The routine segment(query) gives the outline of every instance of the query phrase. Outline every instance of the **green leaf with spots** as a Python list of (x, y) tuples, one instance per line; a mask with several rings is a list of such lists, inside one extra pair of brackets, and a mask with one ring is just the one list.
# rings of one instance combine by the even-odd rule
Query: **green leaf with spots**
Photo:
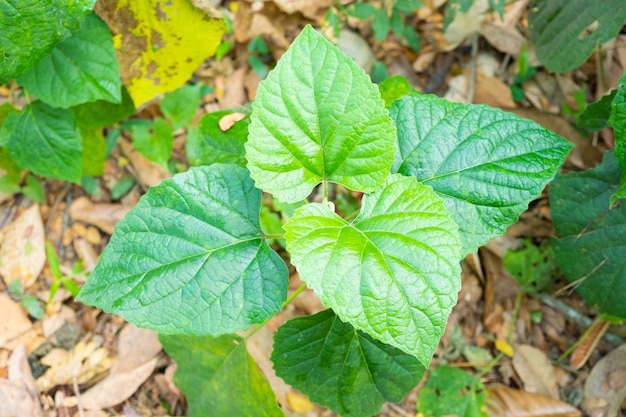
[(458, 368), (443, 365), (432, 370), (426, 383), (418, 394), (418, 411), (426, 417), (442, 417), (447, 416), (470, 417), (488, 417), (484, 408), (488, 392), (478, 378)]
[(50, 54), (42, 59), (31, 69), (17, 80), (28, 92), (50, 105), (56, 107), (67, 108), (91, 101), (102, 100), (117, 103), (121, 102), (121, 85), (119, 68), (116, 58), (116, 54), (108, 27), (95, 14), (88, 14), (85, 19), (80, 29), (73, 33), (71, 37), (58, 44)]
[(168, 334), (219, 335), (245, 329), (253, 324), (262, 323), (280, 310), (287, 293), (287, 268), (279, 256), (270, 249), (263, 236), (259, 222), (261, 192), (255, 188), (246, 169), (237, 166), (217, 164), (209, 167), (198, 167), (177, 175), (152, 188), (118, 225), (97, 266), (82, 289), (78, 300), (122, 316), (130, 322)]
[(13, 160), (19, 165), (41, 176), (80, 183), (82, 168), (82, 138), (76, 125), (73, 113), (69, 110), (51, 107), (40, 101), (35, 101), (24, 108), (22, 112), (13, 112), (8, 115), (0, 130), (0, 143), (7, 147)]
[(324, 180), (340, 183), (353, 190), (370, 192), (383, 184), (393, 160), (395, 131), (376, 87), (362, 69), (308, 25), (295, 40), (265, 81), (261, 82), (253, 106), (248, 141), (246, 145), (248, 168), (257, 186), (285, 202), (294, 202), (306, 198), (317, 184)]
[(430, 95), (411, 95), (395, 101), (389, 110), (398, 130), (398, 149), (392, 171), (411, 176), (430, 186), (444, 199), (445, 205), (458, 225), (464, 253), (473, 252), (493, 238), (504, 233), (507, 227), (515, 222), (531, 200), (539, 196), (546, 184), (553, 178), (572, 146), (562, 138), (532, 121), (483, 105), (466, 105), (452, 102)]
[(70, 36), (71, 32), (78, 29), (85, 14), (94, 7), (95, 0), (0, 0), (0, 85), (18, 77), (23, 74), (43, 57), (51, 52), (58, 43)]
[(301, 277), (324, 303), (335, 311), (339, 318), (379, 340), (417, 357), (424, 366), (428, 367), (460, 288), (460, 245), (456, 225), (443, 205), (443, 201), (430, 188), (419, 183), (415, 178), (391, 175), (383, 186), (363, 198), (361, 212), (351, 224), (340, 217), (326, 205), (312, 203), (299, 208), (285, 225), (287, 249)]
[(151, 123), (139, 123), (132, 126), (131, 131), (133, 146), (143, 155), (150, 160), (159, 164), (164, 167), (167, 167), (167, 162), (170, 158), (173, 148), (174, 137), (172, 128), (167, 121), (161, 118), (157, 118)]
[(188, 403), (188, 417), (204, 417), (208, 416), (221, 417), (246, 416), (265, 417), (284, 417), (280, 409), (270, 386), (255, 363), (246, 350), (246, 342), (241, 338), (232, 334), (227, 334), (217, 338), (160, 334), (159, 339), (165, 351), (176, 362), (178, 367), (174, 376), (174, 382), (186, 396)]
[(344, 417), (370, 416), (379, 413), (384, 401), (397, 402), (403, 399), (418, 383), (425, 372), (425, 367), (414, 357), (372, 338), (366, 334), (356, 330), (350, 324), (342, 322), (331, 309), (310, 316), (295, 318), (280, 326), (274, 338), (274, 348), (271, 359), (277, 374), (293, 387), (308, 395), (310, 399), (330, 408)]

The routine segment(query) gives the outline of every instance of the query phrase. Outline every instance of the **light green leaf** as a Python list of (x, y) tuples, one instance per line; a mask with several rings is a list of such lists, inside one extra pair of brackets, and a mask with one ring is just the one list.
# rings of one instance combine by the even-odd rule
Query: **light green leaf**
[(403, 399), (418, 383), (425, 372), (424, 366), (413, 357), (391, 346), (382, 343), (355, 329), (349, 324), (342, 322), (332, 310), (326, 310), (312, 316), (295, 318), (280, 326), (274, 338), (274, 348), (271, 359), (277, 374), (293, 387), (308, 395), (311, 400), (328, 407), (344, 417), (355, 417), (370, 416), (379, 412), (384, 401), (398, 402)]
[(135, 108), (126, 88), (122, 86), (121, 91), (121, 103), (117, 104), (102, 100), (86, 103), (73, 107), (77, 125), (83, 127), (94, 128), (110, 126), (135, 114)]
[(287, 248), (302, 280), (314, 291), (324, 304), (332, 308), (341, 319), (381, 341), (417, 357), (424, 366), (428, 366), (460, 289), (460, 247), (456, 225), (443, 205), (443, 201), (428, 187), (418, 183), (415, 178), (391, 175), (385, 185), (363, 199), (361, 212), (351, 224), (334, 213), (327, 205), (309, 204), (298, 209), (285, 225)]
[(120, 74), (112, 39), (108, 28), (95, 14), (88, 14), (85, 19), (80, 29), (73, 33), (71, 37), (58, 44), (52, 52), (41, 60), (25, 74), (18, 78), (18, 82), (30, 93), (53, 107), (67, 108), (90, 101), (103, 100), (117, 103), (121, 101), (121, 87)]
[(6, 144), (12, 158), (16, 163), (38, 175), (80, 183), (82, 167), (82, 139), (76, 126), (73, 113), (68, 110), (51, 107), (40, 101), (35, 101), (25, 107), (23, 111), (10, 113), (0, 129), (0, 143)]
[(444, 199), (445, 205), (458, 225), (464, 253), (475, 252), (479, 246), (504, 233), (507, 227), (516, 221), (531, 200), (539, 196), (545, 185), (553, 178), (572, 145), (552, 132), (529, 120), (483, 105), (466, 105), (452, 102), (430, 95), (411, 95), (395, 101), (390, 110), (398, 130), (398, 150), (392, 171), (411, 176), (430, 186)]
[(70, 36), (71, 32), (79, 28), (84, 15), (93, 8), (95, 0), (0, 0), (0, 85), (18, 77), (24, 73), (44, 56), (50, 53), (57, 43)]
[(380, 94), (388, 108), (394, 101), (402, 97), (416, 92), (415, 88), (410, 83), (407, 79), (399, 75), (393, 75), (395, 76), (388, 77), (379, 83)]
[(458, 368), (443, 365), (432, 370), (426, 383), (418, 395), (418, 411), (426, 417), (456, 416), (461, 417), (488, 417), (484, 407), (486, 400), (487, 392), (480, 380)]
[(305, 199), (316, 185), (324, 180), (340, 183), (354, 190), (370, 192), (383, 183), (393, 160), (395, 133), (376, 86), (372, 84), (365, 72), (311, 27), (307, 26), (295, 40), (265, 81), (261, 82), (253, 107), (248, 141), (246, 145), (248, 168), (257, 186), (283, 201), (292, 202)]
[(623, 26), (626, 19), (626, 10), (623, 0), (605, 0), (600, 4), (587, 0), (545, 0), (536, 2), (535, 6), (529, 14), (529, 24), (531, 37), (538, 58), (551, 72), (567, 72), (582, 64), (590, 55), (595, 47), (614, 38)]
[(231, 128), (225, 131), (220, 128), (219, 122), (223, 117), (233, 113), (232, 109), (217, 112), (206, 114), (201, 120), (198, 129), (188, 134), (186, 145), (187, 154), (191, 165), (210, 165), (216, 163), (232, 163), (243, 166), (246, 165), (244, 144), (247, 140), (248, 134), (249, 116), (242, 120), (235, 122)]
[(618, 188), (621, 175), (617, 160), (612, 152), (606, 152), (603, 161), (598, 167), (583, 172), (557, 176), (550, 188), (550, 206), (557, 237), (552, 241), (557, 262), (564, 275), (572, 282), (576, 282), (576, 289), (588, 303), (599, 308), (600, 312), (620, 317), (626, 319), (626, 304), (623, 299), (626, 292), (626, 239), (626, 205), (624, 200), (618, 201), (616, 205), (609, 209), (610, 198)]
[(81, 135), (83, 139), (82, 144), (83, 151), (82, 172), (82, 176), (99, 176), (103, 174), (104, 164), (106, 157), (106, 143), (100, 128), (80, 128)]
[(133, 146), (143, 155), (150, 160), (159, 164), (164, 167), (167, 167), (167, 162), (170, 158), (173, 148), (173, 141), (174, 139), (172, 127), (163, 118), (157, 118), (152, 123), (144, 124), (134, 124), (131, 131)]
[(78, 300), (120, 315), (141, 327), (147, 327), (163, 333), (218, 335), (245, 329), (253, 324), (262, 323), (280, 310), (287, 293), (287, 268), (279, 256), (269, 248), (263, 237), (259, 223), (261, 192), (255, 188), (246, 170), (238, 166), (217, 164), (209, 167), (193, 168), (152, 188), (118, 225), (97, 266), (81, 291)]
[(191, 123), (200, 104), (201, 96), (203, 85), (199, 83), (194, 85), (185, 85), (170, 93), (165, 96), (159, 105), (165, 117), (169, 119), (174, 130), (185, 127)]
[(236, 416), (283, 417), (271, 387), (247, 351), (245, 340), (235, 335), (229, 334), (216, 338), (207, 336), (201, 337), (160, 334), (159, 339), (165, 351), (179, 365), (173, 379), (188, 399), (188, 417), (231, 417)]

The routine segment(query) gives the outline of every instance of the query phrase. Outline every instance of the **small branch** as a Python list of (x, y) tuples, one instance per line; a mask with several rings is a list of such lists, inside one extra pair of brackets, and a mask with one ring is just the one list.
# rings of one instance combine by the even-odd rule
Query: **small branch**
[(474, 99), (476, 87), (477, 69), (478, 43), (478, 35), (473, 33), (471, 40), (471, 56), (470, 67), (469, 84), (466, 97), (466, 100), (468, 104), (472, 103)]

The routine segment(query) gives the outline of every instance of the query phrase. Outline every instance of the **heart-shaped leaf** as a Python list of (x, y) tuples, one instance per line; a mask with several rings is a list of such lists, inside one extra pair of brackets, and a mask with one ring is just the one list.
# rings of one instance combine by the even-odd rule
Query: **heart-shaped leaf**
[(246, 150), (249, 170), (258, 187), (272, 194), (282, 201), (292, 203), (306, 198), (315, 186), (322, 181), (336, 182), (355, 190), (369, 192), (382, 185), (393, 161), (395, 132), (377, 88), (361, 68), (308, 25), (295, 40), (265, 81), (261, 82), (254, 104)]
[(263, 322), (279, 311), (287, 293), (287, 268), (279, 256), (271, 250), (263, 237), (259, 222), (261, 191), (255, 189), (246, 169), (232, 165), (215, 164), (209, 167), (198, 167), (177, 175), (152, 188), (118, 225), (97, 266), (79, 295), (78, 300), (121, 315), (130, 322), (165, 333), (218, 335), (248, 328), (252, 324)]
[(418, 183), (415, 178), (393, 175), (388, 177), (386, 184), (374, 193), (363, 198), (361, 212), (351, 225), (326, 206), (321, 204), (309, 204), (298, 209), (285, 225), (287, 248), (300, 276), (325, 304), (331, 307), (341, 319), (381, 341), (417, 357), (424, 366), (428, 366), (460, 289), (460, 246), (456, 225), (443, 205), (443, 201), (429, 187)]
[(277, 374), (289, 384), (308, 395), (311, 400), (326, 406), (345, 417), (371, 416), (379, 412), (384, 401), (398, 402), (419, 382), (425, 371), (425, 367), (414, 357), (386, 344), (380, 342), (344, 323), (329, 309), (312, 316), (295, 318), (281, 326), (274, 338), (274, 349), (271, 357)]
[(475, 252), (477, 248), (505, 231), (527, 207), (528, 203), (539, 195), (546, 184), (553, 178), (572, 146), (557, 135), (536, 123), (485, 105), (466, 105), (452, 102), (430, 95), (411, 95), (395, 101), (390, 110), (398, 130), (398, 149), (392, 171), (416, 177), (425, 184), (429, 185), (444, 199), (445, 205), (458, 225), (464, 253)]

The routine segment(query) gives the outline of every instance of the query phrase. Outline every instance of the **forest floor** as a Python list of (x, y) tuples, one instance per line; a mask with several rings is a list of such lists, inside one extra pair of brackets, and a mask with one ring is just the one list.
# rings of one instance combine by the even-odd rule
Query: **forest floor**
[[(85, 281), (113, 233), (114, 227), (150, 187), (172, 174), (146, 159), (131, 147), (130, 138), (123, 132), (91, 194), (80, 186), (44, 179), (45, 204), (34, 204), (23, 195), (5, 195), (0, 206), (1, 258), (25, 256), (10, 249), (35, 241), (25, 260), (12, 263), (12, 271), (0, 265), (0, 398), (11, 395), (1, 383), (14, 368), (31, 379), (37, 395), (24, 401), (25, 410), (40, 408), (40, 415), (66, 417), (186, 415), (186, 401), (172, 381), (176, 366), (163, 352), (155, 334), (126, 323), (119, 317), (76, 302), (62, 285), (51, 302), (46, 304), (53, 282), (58, 281), (42, 242), (50, 242), (58, 258), (61, 274), (79, 284)], [(462, 266), (462, 289), (430, 369), (446, 364), (480, 377), (488, 392), (487, 407), (491, 416), (600, 416), (608, 404), (617, 405), (617, 415), (626, 416), (626, 370), (624, 362), (600, 362), (625, 342), (626, 326), (611, 326), (600, 339), (588, 331), (597, 314), (568, 284), (556, 269), (549, 245), (554, 234), (547, 188), (505, 233), (465, 259)], [(613, 147), (613, 135), (608, 128), (589, 138), (572, 126), (582, 105), (596, 101), (613, 88), (626, 69), (626, 34), (621, 34), (592, 55), (582, 66), (565, 74), (553, 74), (544, 69), (525, 48), (528, 43), (528, 0), (517, 1), (506, 7), (503, 19), (490, 12), (455, 21), (443, 32), (445, 6), (434, 0), (428, 0), (405, 21), (421, 38), (421, 50), (414, 52), (391, 32), (383, 42), (375, 42), (371, 20), (348, 18), (339, 23), (343, 37), (341, 48), (369, 71), (403, 76), (418, 90), (466, 103), (486, 103), (534, 120), (577, 145), (562, 168), (565, 172), (587, 170), (600, 162), (604, 151)], [(305, 25), (310, 23), (331, 35), (333, 31), (324, 18), (333, 1), (228, 1), (221, 5), (233, 22), (232, 32), (225, 36), (232, 48), (219, 60), (209, 59), (196, 72), (193, 80), (214, 87), (203, 98), (193, 123), (197, 124), (204, 114), (222, 109), (244, 106), (254, 99), (264, 69), (270, 69)], [(269, 380), (287, 416), (333, 416), (331, 412), (311, 402), (274, 375), (269, 359), (273, 332), (290, 317), (318, 312), (324, 307), (308, 289), (252, 338), (249, 350)], [(421, 383), (402, 402), (384, 405), (380, 416), (415, 416)], [(511, 90), (521, 55), (537, 68), (534, 76), (516, 86), (521, 95), (514, 100)], [(185, 151), (186, 129), (177, 130), (172, 157), (178, 168), (189, 166)], [(515, 274), (530, 280), (548, 281), (550, 285), (533, 295), (521, 290)], [(157, 101), (143, 107), (134, 117), (152, 119), (161, 115)], [(124, 178), (133, 178), (132, 186), (119, 199), (111, 198), (112, 189)], [(20, 295), (10, 288), (11, 281), (18, 275), (31, 281)], [(29, 314), (23, 305), (28, 296), (35, 296), (43, 312)], [(561, 358), (583, 335), (588, 336), (573, 355)], [(611, 391), (604, 399), (594, 394), (593, 385)], [(267, 49), (250, 47), (251, 42), (261, 36)], [(290, 290), (300, 286), (296, 272), (292, 273)]]

